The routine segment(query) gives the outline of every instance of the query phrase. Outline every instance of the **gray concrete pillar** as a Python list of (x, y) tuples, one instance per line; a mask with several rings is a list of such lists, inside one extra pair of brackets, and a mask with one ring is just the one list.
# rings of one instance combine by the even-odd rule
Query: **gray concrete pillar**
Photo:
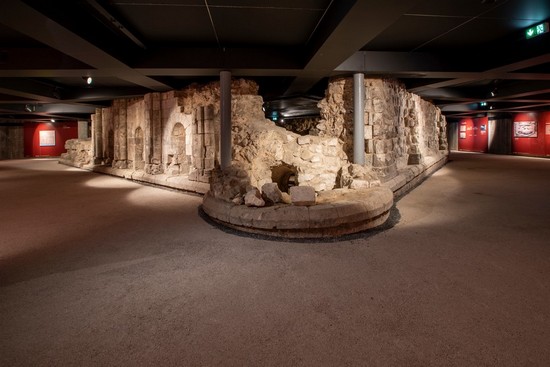
[(220, 112), (221, 118), (220, 141), (220, 163), (222, 170), (230, 166), (232, 161), (232, 146), (231, 123), (231, 72), (227, 71), (220, 71)]
[(354, 119), (353, 150), (353, 162), (360, 165), (365, 165), (365, 150), (364, 127), (364, 115), (365, 95), (364, 74), (360, 73), (355, 73), (353, 85), (354, 93)]

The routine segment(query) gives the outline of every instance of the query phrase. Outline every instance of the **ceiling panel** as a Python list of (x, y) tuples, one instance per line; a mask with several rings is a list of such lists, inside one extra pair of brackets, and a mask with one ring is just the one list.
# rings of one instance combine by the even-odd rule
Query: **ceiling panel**
[(413, 51), (418, 47), (447, 31), (456, 27), (462, 23), (463, 19), (459, 18), (437, 17), (403, 16), (395, 23), (366, 45), (363, 49), (375, 51)]
[(432, 50), (452, 50), (457, 48), (462, 49), (471, 49), (479, 46), (486, 45), (492, 42), (500, 39), (511, 33), (518, 31), (512, 24), (493, 18), (477, 18), (466, 23), (455, 29), (451, 29), (446, 33), (442, 34), (437, 38), (428, 43), (422, 47), (421, 51)]
[[(206, 0), (207, 4), (212, 7), (240, 7), (272, 9), (282, 9), (286, 8), (291, 9), (311, 9), (315, 10), (324, 9), (333, 1), (329, 0), (302, 0), (298, 1), (294, 0)], [(200, 2), (204, 4), (204, 0)]]
[(305, 45), (319, 20), (323, 14), (323, 10), (264, 8), (260, 9), (240, 8), (211, 8), (211, 14), (222, 46), (239, 45), (288, 46)]
[(146, 3), (137, 2), (127, 3), (115, 2), (116, 9), (125, 19), (125, 21), (143, 37), (143, 41), (147, 44), (158, 43), (164, 44), (173, 42), (178, 43), (195, 44), (199, 43), (216, 45), (216, 40), (214, 32), (212, 28), (207, 9), (203, 1), (201, 5), (185, 5), (191, 2), (185, 2), (181, 4), (171, 4), (164, 2), (160, 6), (150, 1)]
[(449, 16), (450, 17), (462, 17), (466, 18), (473, 17), (500, 7), (506, 2), (523, 1), (523, 0), (453, 0), (425, 0), (408, 11), (408, 14)]

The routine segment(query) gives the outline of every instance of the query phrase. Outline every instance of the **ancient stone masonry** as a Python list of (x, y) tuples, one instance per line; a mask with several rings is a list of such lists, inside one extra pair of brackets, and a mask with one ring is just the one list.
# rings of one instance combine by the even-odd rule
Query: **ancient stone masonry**
[(397, 81), (378, 79), (365, 79), (365, 165), (353, 164), (353, 78), (338, 78), (330, 81), (324, 98), (319, 103), (320, 119), (310, 120), (294, 132), (266, 119), (262, 110), (263, 101), (254, 82), (245, 80), (233, 80), (231, 88), (232, 165), (224, 170), (220, 170), (220, 86), (218, 82), (191, 86), (183, 90), (164, 93), (152, 93), (140, 98), (115, 100), (110, 108), (98, 109), (92, 117), (92, 140), (68, 140), (61, 162), (137, 180), (208, 194), (205, 198), (204, 211), (217, 220), (239, 226), (265, 226), (267, 231), (273, 230), (279, 216), (294, 236), (324, 233), (346, 233), (379, 225), (388, 217), (393, 200), (393, 192), (402, 192), (414, 186), (424, 177), (445, 163), (447, 155), (446, 122), (439, 109), (409, 92)]
[(393, 192), (404, 192), (445, 163), (447, 155), (445, 120), (435, 106), (406, 91), (402, 85), (395, 81), (376, 79), (365, 80), (365, 153), (366, 162), (364, 166), (353, 163), (353, 82), (351, 78), (339, 78), (330, 82), (324, 99), (319, 102), (321, 117), (314, 128), (300, 129), (299, 134), (281, 127), (266, 119), (261, 112), (262, 100), (255, 94), (232, 96), (233, 126), (233, 165), (227, 169), (215, 171), (210, 190), (203, 200), (203, 209), (211, 218), (227, 226), (244, 231), (292, 238), (332, 236), (353, 233), (378, 226), (386, 221), (393, 203)]
[(93, 144), (91, 139), (70, 139), (65, 142), (66, 153), (62, 153), (60, 158), (60, 162), (66, 164), (81, 168), (86, 168), (91, 166), (93, 158), (92, 149)]
[[(434, 162), (445, 160), (448, 153), (446, 137), (446, 122), (440, 110), (432, 104), (409, 92), (398, 81), (378, 79), (365, 79), (366, 92), (365, 117), (365, 171), (369, 180), (376, 179), (386, 183), (400, 175), (410, 176), (411, 166), (424, 165), (430, 166)], [(353, 82), (351, 78), (341, 78), (330, 81), (325, 98), (319, 104), (322, 119), (317, 127), (320, 136), (329, 136), (338, 138), (342, 142), (345, 155), (350, 158), (353, 156)], [(347, 173), (345, 168), (342, 172), (345, 180)]]
[[(398, 189), (424, 173), (435, 163), (445, 161), (447, 153), (445, 119), (435, 106), (410, 93), (397, 81), (378, 79), (365, 79), (365, 166), (353, 165), (353, 78), (337, 78), (330, 81), (324, 98), (319, 103), (322, 118), (308, 122), (309, 134), (290, 131), (265, 118), (262, 109), (263, 101), (254, 82), (240, 79), (232, 81), (232, 167), (224, 172), (219, 171), (220, 112), (220, 87), (218, 82), (190, 86), (184, 90), (149, 94), (141, 98), (115, 100), (110, 108), (97, 109), (92, 118), (92, 152), (80, 145), (69, 142), (69, 151), (62, 162), (134, 179), (203, 192), (207, 191), (211, 182), (214, 196), (219, 196), (228, 201), (240, 201), (251, 188), (261, 189), (264, 184), (274, 182), (286, 194), (292, 186), (310, 186), (318, 193), (339, 188), (360, 189), (383, 185)], [(90, 159), (84, 159), (83, 154), (91, 154)]]

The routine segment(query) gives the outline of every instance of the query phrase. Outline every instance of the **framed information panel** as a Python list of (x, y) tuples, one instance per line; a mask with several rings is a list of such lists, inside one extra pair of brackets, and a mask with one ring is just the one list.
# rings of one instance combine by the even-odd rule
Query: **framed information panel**
[(535, 121), (518, 121), (514, 122), (514, 137), (537, 137), (537, 125)]
[(55, 138), (55, 130), (42, 130), (44, 131), (39, 131), (39, 146), (54, 146), (56, 145)]

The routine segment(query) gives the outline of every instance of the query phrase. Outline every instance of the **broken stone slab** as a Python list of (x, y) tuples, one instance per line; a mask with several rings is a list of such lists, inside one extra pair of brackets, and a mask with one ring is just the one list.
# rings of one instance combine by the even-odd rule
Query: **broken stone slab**
[(306, 206), (315, 204), (315, 191), (313, 187), (309, 186), (292, 186), (289, 191), (292, 203), (297, 206)]
[(269, 183), (267, 183), (263, 185), (261, 189), (262, 193), (262, 197), (264, 201), (274, 203), (278, 203), (282, 202), (282, 193), (280, 189), (278, 188), (278, 184), (273, 182)]
[(262, 199), (260, 191), (256, 188), (254, 188), (246, 193), (244, 198), (244, 202), (246, 206), (262, 207), (265, 206), (265, 201)]

